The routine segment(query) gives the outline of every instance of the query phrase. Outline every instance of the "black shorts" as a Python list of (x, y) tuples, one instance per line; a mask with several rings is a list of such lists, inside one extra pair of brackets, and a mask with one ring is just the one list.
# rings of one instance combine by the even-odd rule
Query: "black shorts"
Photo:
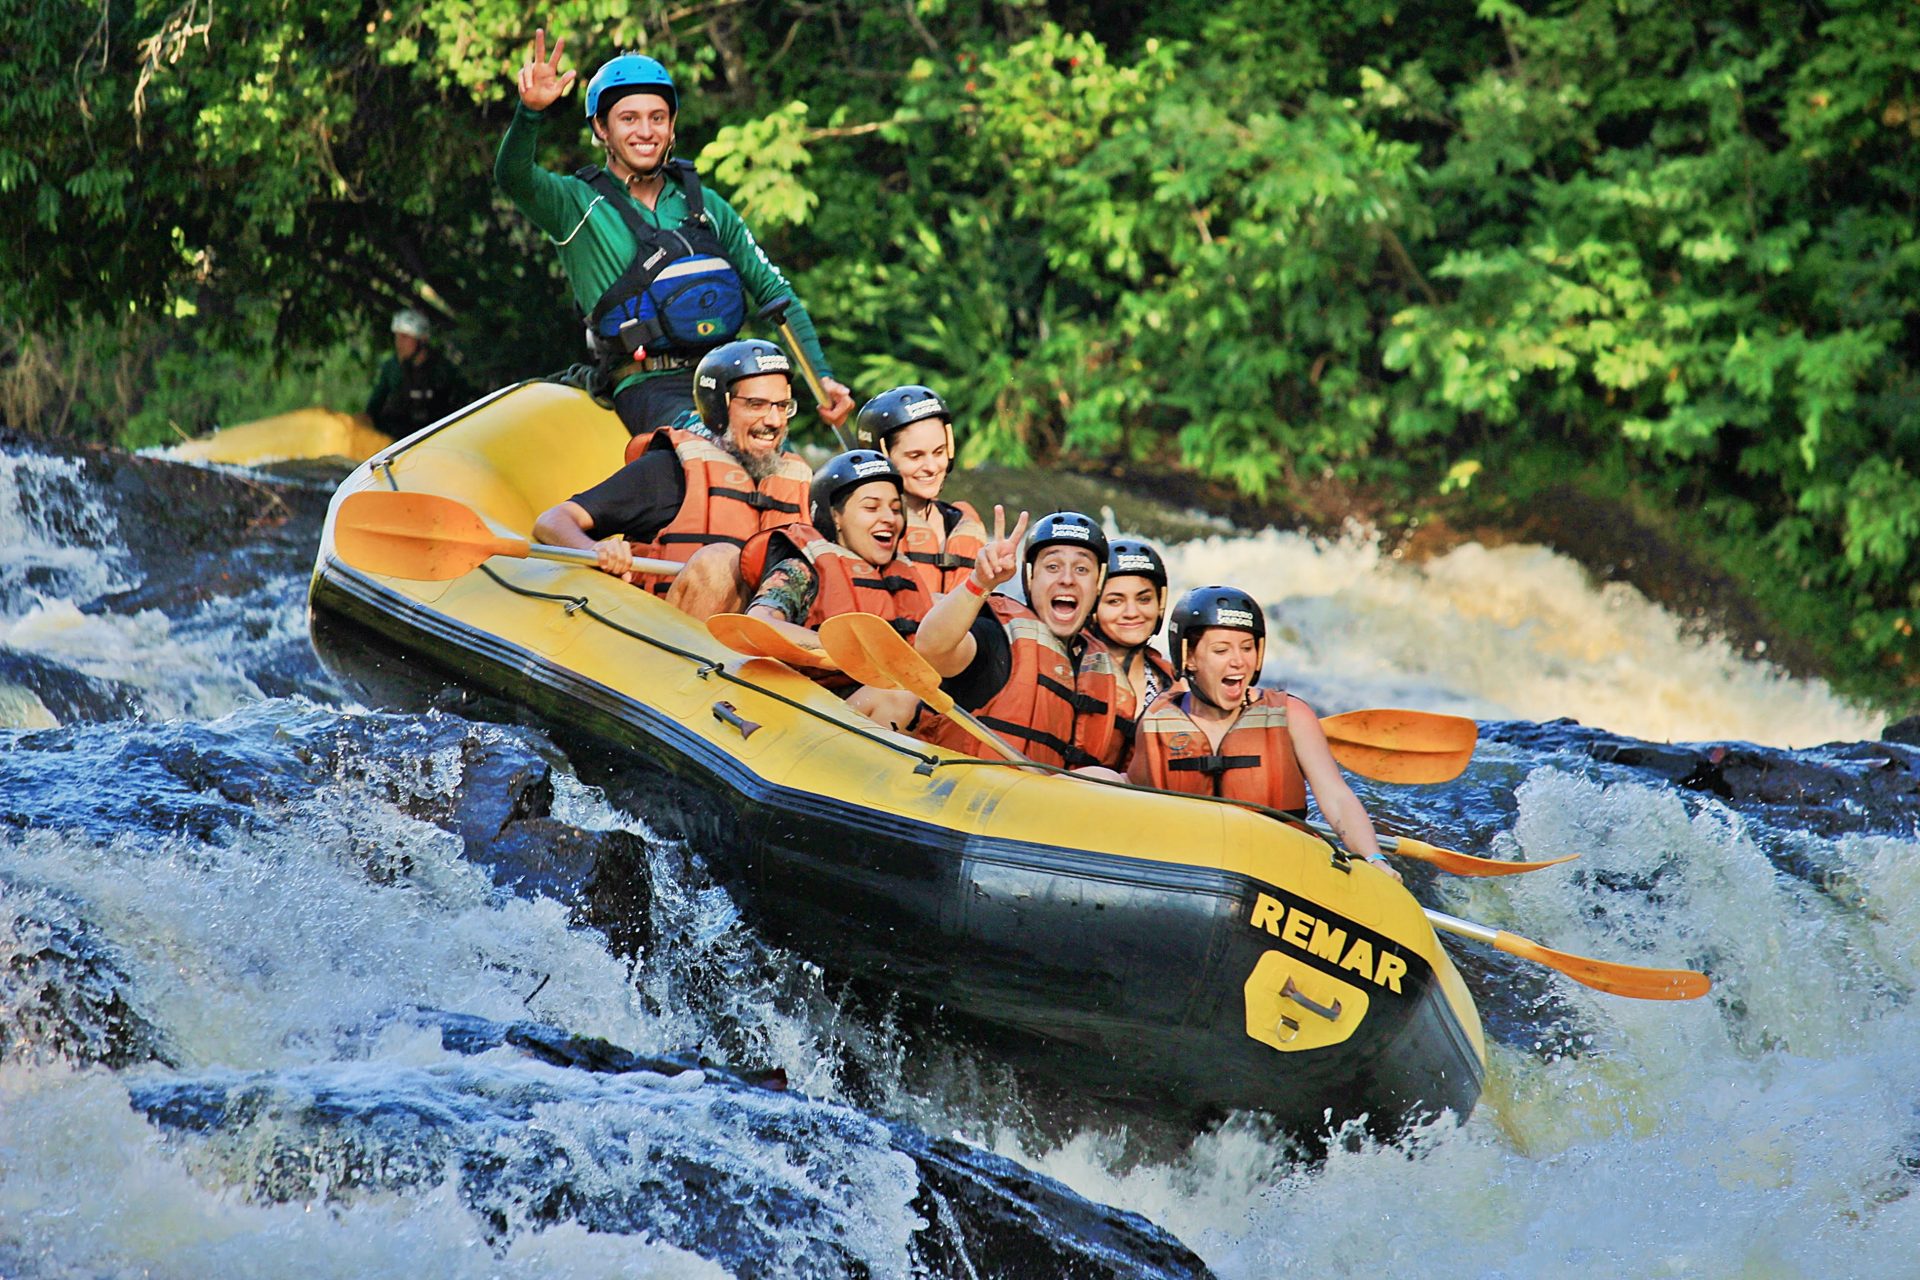
[(615, 410), (632, 437), (647, 434), (662, 426), (686, 425), (678, 420), (694, 409), (693, 394), (693, 369), (673, 370), (632, 384), (614, 395)]

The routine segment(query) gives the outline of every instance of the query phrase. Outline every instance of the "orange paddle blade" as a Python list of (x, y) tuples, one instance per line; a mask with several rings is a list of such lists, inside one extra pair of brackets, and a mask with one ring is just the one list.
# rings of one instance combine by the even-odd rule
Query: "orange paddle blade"
[(495, 555), (526, 557), (527, 542), (494, 534), (474, 511), (454, 500), (433, 494), (368, 490), (350, 495), (342, 501), (334, 525), (334, 547), (342, 559), (362, 572), (418, 580), (442, 581), (460, 577)]
[(1408, 837), (1381, 836), (1379, 842), (1384, 852), (1425, 862), (1456, 875), (1480, 877), (1496, 877), (1527, 873), (1544, 869), (1577, 859), (1579, 854), (1572, 854), (1541, 861), (1511, 861), (1474, 856), (1439, 847)]
[(1477, 722), (1465, 717), (1403, 709), (1372, 709), (1344, 713), (1323, 718), (1321, 724), (1328, 738), (1387, 749), (1428, 753), (1448, 753), (1473, 749), (1477, 742)]
[(872, 615), (848, 614), (829, 618), (818, 628), (823, 647), (842, 672), (864, 685), (886, 689), (905, 687), (869, 655), (862, 641), (855, 618)]
[(829, 618), (820, 629), (823, 644), (846, 673), (875, 688), (900, 688), (913, 692), (938, 714), (947, 714), (953, 707), (952, 698), (943, 691), (939, 675), (886, 620), (873, 614), (855, 613)]
[(1652, 1000), (1679, 1000), (1699, 998), (1710, 992), (1711, 982), (1707, 975), (1691, 970), (1654, 968), (1610, 962), (1556, 950), (1504, 930), (1497, 930), (1426, 908), (1424, 913), (1437, 928), (1480, 941), (1514, 956), (1550, 967), (1593, 989), (1625, 997)]
[(949, 717), (1005, 760), (1031, 763), (1018, 750), (1007, 744), (964, 708), (959, 707), (941, 686), (941, 676), (886, 620), (871, 614), (848, 614), (827, 620), (820, 629), (823, 642), (845, 672), (873, 687), (905, 689), (918, 695), (931, 710)]
[(1435, 783), (1455, 779), (1469, 763), (1477, 740), (1477, 724), (1469, 718), (1403, 709), (1378, 709), (1350, 712), (1321, 719), (1321, 725), (1336, 761), (1351, 771), (1376, 780), (1400, 783)]
[(1471, 761), (1472, 749), (1443, 753), (1404, 751), (1328, 738), (1329, 751), (1339, 765), (1353, 773), (1375, 780), (1399, 784), (1430, 784), (1451, 781), (1462, 773)]
[(763, 619), (744, 614), (718, 614), (707, 619), (707, 628), (716, 640), (737, 652), (751, 656), (774, 658), (796, 667), (831, 670), (837, 669), (832, 658), (824, 651), (803, 646)]

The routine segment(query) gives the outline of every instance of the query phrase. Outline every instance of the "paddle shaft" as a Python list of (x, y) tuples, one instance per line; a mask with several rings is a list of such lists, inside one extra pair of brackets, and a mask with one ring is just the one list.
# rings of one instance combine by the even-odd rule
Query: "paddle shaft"
[[(758, 318), (773, 323), (781, 337), (791, 358), (798, 364), (804, 379), (819, 408), (823, 408), (830, 403), (830, 398), (818, 373), (787, 319), (785, 313), (794, 300), (790, 296), (773, 300), (759, 311)], [(840, 449), (844, 451), (854, 448), (853, 442), (840, 426), (829, 423)]]
[[(526, 543), (524, 557), (597, 566), (597, 555), (592, 550), (566, 547), (550, 544)], [(633, 557), (631, 571), (636, 573), (665, 576), (676, 576), (685, 566), (679, 562), (653, 558)], [(511, 556), (515, 554), (513, 550), (502, 550), (500, 554)], [(502, 540), (511, 544), (515, 540)]]
[(1679, 1000), (1699, 998), (1711, 990), (1711, 981), (1705, 974), (1689, 970), (1653, 968), (1622, 964), (1555, 950), (1527, 938), (1423, 907), (1424, 913), (1435, 928), (1479, 942), (1516, 957), (1545, 965), (1588, 987), (1611, 994), (1646, 1000)]

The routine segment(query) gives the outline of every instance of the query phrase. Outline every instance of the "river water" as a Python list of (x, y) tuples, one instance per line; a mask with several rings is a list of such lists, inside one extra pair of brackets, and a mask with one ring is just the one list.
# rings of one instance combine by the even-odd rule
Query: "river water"
[[(1362, 789), (1372, 807), (1436, 843), (1513, 856), (1581, 852), (1572, 867), (1497, 881), (1408, 875), (1424, 902), (1575, 952), (1712, 972), (1715, 994), (1694, 1003), (1637, 1003), (1456, 948), (1489, 1022), (1488, 1093), (1466, 1125), (1443, 1121), (1386, 1147), (1356, 1136), (1303, 1163), (1247, 1116), (1172, 1142), (1140, 1120), (1086, 1114), (1066, 1131), (1029, 1122), (1020, 1086), (977, 1056), (843, 998), (830, 975), (758, 942), (684, 857), (556, 764), (552, 815), (575, 828), (637, 834), (655, 875), (654, 941), (630, 964), (553, 900), (502, 894), (419, 809), (460, 790), (473, 756), (446, 743), (534, 744), (525, 731), (376, 713), (346, 701), (306, 647), (305, 563), (240, 542), (194, 589), (152, 594), (121, 499), (78, 462), (13, 446), (0, 455), (0, 922), (0, 1275), (64, 1276), (603, 1276), (911, 1273), (914, 1178), (882, 1122), (959, 1136), (1166, 1228), (1223, 1277), (1365, 1275), (1912, 1276), (1920, 1250), (1920, 1022), (1913, 1001), (1920, 876), (1912, 814), (1845, 795), (1825, 811), (1742, 803), (1591, 749), (1595, 730), (1653, 744), (1728, 742), (1797, 749), (1768, 757), (1827, 764), (1878, 735), (1884, 719), (1688, 631), (1624, 586), (1595, 587), (1571, 562), (1536, 548), (1468, 546), (1418, 566), (1394, 560), (1362, 536), (1332, 544), (1274, 532), (1226, 533), (1170, 549), (1175, 584), (1238, 582), (1270, 607), (1269, 671), (1323, 710), (1402, 705), (1473, 715), (1487, 725), (1473, 769), (1445, 790)], [(793, 1091), (733, 1106), (670, 1074), (589, 1075), (501, 1051), (449, 1052), (446, 1015), (500, 1023), (529, 1019), (650, 1055), (714, 1045), (787, 1073)], [(760, 1245), (728, 1253), (649, 1170), (666, 1161), (721, 1170)], [(625, 1217), (551, 1211), (540, 1192), (554, 1166)], [(170, 1122), (209, 1096), (251, 1099), (215, 1127)], [(428, 1157), (449, 1142), (485, 1158), (454, 1178)]]

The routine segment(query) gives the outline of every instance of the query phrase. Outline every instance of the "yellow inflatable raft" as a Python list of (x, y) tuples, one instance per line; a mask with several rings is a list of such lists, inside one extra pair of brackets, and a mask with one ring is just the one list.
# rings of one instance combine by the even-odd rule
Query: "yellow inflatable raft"
[[(1050, 1074), (1093, 1096), (1203, 1113), (1252, 1108), (1308, 1133), (1362, 1115), (1378, 1130), (1443, 1109), (1465, 1116), (1480, 1095), (1486, 1052), (1474, 1002), (1416, 901), (1390, 875), (1339, 854), (1314, 836), (1230, 805), (1029, 772), (954, 754), (875, 727), (816, 685), (773, 660), (737, 656), (663, 601), (586, 566), (499, 557), (451, 582), (372, 577), (337, 557), (330, 514), (310, 590), (315, 639), (324, 661), (370, 700), (416, 701), (418, 690), (452, 685), (506, 702), (550, 729), (585, 775), (697, 849), (758, 930), (836, 974), (881, 985), (974, 1025), (997, 1058)], [(597, 482), (619, 465), (627, 435), (614, 417), (572, 388), (533, 382), (508, 389), (376, 454), (350, 476), (333, 501), (376, 487), (458, 498), (501, 533), (525, 538), (538, 511)]]

